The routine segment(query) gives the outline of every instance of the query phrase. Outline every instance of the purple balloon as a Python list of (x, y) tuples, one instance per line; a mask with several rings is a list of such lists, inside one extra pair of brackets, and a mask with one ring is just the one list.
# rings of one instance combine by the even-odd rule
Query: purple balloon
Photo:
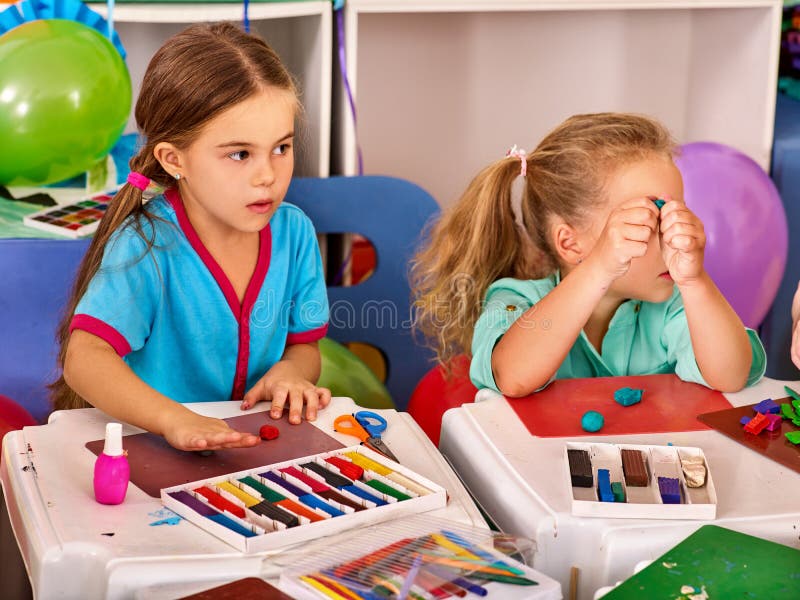
[(706, 234), (705, 267), (709, 274), (746, 326), (754, 328), (760, 325), (774, 300), (784, 272), (788, 249), (788, 227), (785, 211), (778, 191), (769, 177), (758, 164), (746, 155), (729, 146), (708, 142), (696, 142), (683, 145), (676, 163), (683, 176), (685, 201), (687, 205), (703, 222)]

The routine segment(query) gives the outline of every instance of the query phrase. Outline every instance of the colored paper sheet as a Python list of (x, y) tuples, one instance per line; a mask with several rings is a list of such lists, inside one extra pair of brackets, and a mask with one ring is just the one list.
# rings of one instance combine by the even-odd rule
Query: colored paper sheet
[[(127, 451), (130, 468), (130, 482), (153, 497), (159, 497), (161, 489), (186, 483), (343, 448), (342, 444), (305, 420), (298, 425), (289, 424), (287, 416), (274, 422), (267, 412), (257, 412), (224, 419), (235, 430), (258, 434), (259, 428), (266, 422), (278, 428), (280, 432), (279, 438), (248, 448), (215, 450), (210, 456), (178, 450), (169, 445), (162, 436), (149, 433), (134, 434), (123, 438), (123, 447)], [(87, 442), (86, 447), (96, 455), (102, 454), (104, 439)]]
[[(784, 418), (779, 428), (772, 432), (766, 431), (756, 434), (746, 432), (740, 422), (742, 416), (754, 417), (754, 405), (748, 405), (699, 415), (698, 420), (719, 431), (730, 438), (759, 453), (771, 459), (800, 473), (800, 447), (789, 442), (785, 436), (786, 432), (800, 431), (800, 427), (796, 426)], [(790, 404), (789, 397), (775, 400), (779, 405)]]
[[(685, 600), (695, 593), (697, 598), (706, 597), (710, 600), (744, 598), (755, 600), (795, 600), (800, 597), (800, 550), (717, 526), (706, 524), (641, 571), (628, 579), (604, 596), (604, 600)], [(689, 587), (697, 592), (689, 592)]]
[[(723, 394), (700, 385), (683, 381), (673, 374), (656, 375), (567, 379), (556, 380), (543, 390), (523, 398), (507, 400), (532, 435), (543, 437), (573, 437), (591, 435), (611, 435), (706, 430), (707, 426), (696, 419), (699, 414), (732, 407)], [(614, 401), (614, 391), (626, 387), (644, 390), (641, 402), (625, 407)], [(585, 432), (581, 427), (581, 416), (590, 409), (601, 413), (604, 418), (604, 426), (596, 433)]]
[(291, 600), (291, 596), (285, 594), (275, 587), (260, 578), (250, 577), (234, 581), (230, 583), (180, 598), (180, 600)]

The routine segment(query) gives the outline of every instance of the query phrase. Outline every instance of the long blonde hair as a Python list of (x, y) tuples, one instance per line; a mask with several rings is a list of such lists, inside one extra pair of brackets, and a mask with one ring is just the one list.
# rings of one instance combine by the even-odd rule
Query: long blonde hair
[[(273, 87), (291, 92), (298, 98), (294, 81), (276, 53), (263, 39), (246, 33), (232, 23), (195, 24), (168, 39), (152, 58), (145, 73), (135, 110), (137, 126), (145, 142), (129, 163), (131, 170), (138, 172), (166, 188), (173, 180), (155, 158), (152, 152), (158, 143), (168, 141), (181, 149), (189, 146), (209, 121), (227, 109), (248, 98), (264, 87)], [(145, 230), (154, 231), (152, 227), (142, 227), (154, 218), (143, 201), (141, 190), (126, 183), (114, 197), (96, 232), (79, 268), (72, 294), (57, 332), (59, 346), (58, 367), (63, 369), (69, 335), (69, 327), (76, 307), (101, 263), (105, 247), (114, 232), (130, 219), (131, 225), (145, 241), (148, 249), (153, 247), (153, 238), (145, 236)], [(90, 406), (72, 390), (61, 376), (49, 386), (54, 410)]]
[[(412, 261), (411, 280), (415, 303), (415, 330), (424, 336), (439, 362), (446, 366), (454, 355), (469, 353), (475, 323), (482, 310), (483, 299), (489, 284), (503, 277), (534, 279), (549, 275), (558, 268), (558, 260), (547, 230), (555, 215), (574, 226), (580, 226), (590, 219), (594, 209), (603, 202), (605, 182), (621, 165), (653, 155), (672, 157), (677, 149), (673, 138), (663, 125), (646, 116), (620, 113), (598, 113), (572, 116), (547, 135), (528, 157), (508, 156), (487, 166), (473, 179), (460, 199), (431, 229), (427, 244)], [(521, 159), (527, 163), (518, 218), (513, 207), (512, 186), (521, 173)]]

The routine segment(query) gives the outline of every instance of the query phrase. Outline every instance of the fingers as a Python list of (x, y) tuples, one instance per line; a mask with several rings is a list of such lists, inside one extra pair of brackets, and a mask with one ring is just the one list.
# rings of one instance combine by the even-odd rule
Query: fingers
[(800, 370), (800, 325), (795, 324), (793, 331), (791, 350), (791, 358), (796, 367)]
[(276, 419), (281, 418), (289, 393), (289, 388), (283, 385), (277, 385), (273, 388), (273, 392), (271, 401), (272, 403), (270, 413), (271, 418)]
[(262, 399), (265, 399), (265, 393), (263, 383), (261, 380), (245, 394), (240, 407), (241, 410), (247, 410), (251, 408)]
[(324, 408), (330, 404), (331, 400), (331, 393), (329, 389), (325, 388), (318, 388), (313, 386), (303, 390), (303, 399), (306, 405), (306, 419), (310, 421), (316, 420), (317, 414), (319, 409)]
[(798, 282), (798, 286), (794, 296), (792, 304), (791, 313), (793, 324), (800, 320), (800, 282)]
[(290, 392), (289, 415), (289, 422), (292, 424), (299, 424), (302, 419), (302, 411), (305, 395), (305, 390), (301, 388), (302, 389), (294, 389)]
[(261, 438), (251, 433), (245, 433), (231, 429), (228, 431), (218, 431), (203, 433), (199, 433), (191, 438), (184, 449), (187, 450), (221, 450), (227, 448), (247, 448), (261, 444)]
[(303, 399), (306, 405), (306, 416), (307, 420), (312, 421), (316, 419), (319, 402), (319, 396), (315, 387), (308, 387), (303, 392)]
[(675, 219), (680, 218), (679, 213), (672, 213), (668, 222), (662, 221), (662, 239), (664, 243), (675, 249), (685, 251), (691, 251), (705, 248), (706, 238), (702, 224), (699, 220), (695, 218), (684, 221)]
[(322, 387), (318, 387), (317, 391), (319, 398), (319, 407), (324, 408), (328, 406), (331, 402), (331, 391), (327, 388)]
[(230, 429), (220, 431), (220, 430), (211, 429), (213, 430), (197, 431), (193, 432), (185, 443), (180, 445), (180, 449), (193, 451), (202, 450), (215, 450), (228, 448), (247, 447), (251, 447), (260, 443), (259, 437), (249, 433), (240, 432)]
[(619, 263), (627, 263), (633, 258), (644, 256), (647, 251), (648, 245), (652, 232), (647, 226), (639, 225), (624, 224), (613, 228), (609, 233), (612, 248)]
[(621, 223), (647, 226), (651, 232), (656, 231), (658, 227), (659, 211), (652, 201), (645, 199), (637, 199), (637, 200), (626, 203), (617, 208), (609, 217), (610, 223)]

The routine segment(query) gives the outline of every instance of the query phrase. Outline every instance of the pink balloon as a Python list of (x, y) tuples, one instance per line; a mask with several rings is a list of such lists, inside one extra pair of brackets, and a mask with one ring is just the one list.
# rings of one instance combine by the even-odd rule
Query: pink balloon
[(786, 216), (779, 193), (770, 178), (755, 161), (732, 147), (710, 142), (697, 142), (684, 145), (676, 162), (684, 180), (684, 197), (687, 205), (703, 222), (707, 238), (705, 264), (707, 271), (746, 326), (754, 328), (760, 325), (774, 300), (784, 272), (788, 249), (788, 228)]

